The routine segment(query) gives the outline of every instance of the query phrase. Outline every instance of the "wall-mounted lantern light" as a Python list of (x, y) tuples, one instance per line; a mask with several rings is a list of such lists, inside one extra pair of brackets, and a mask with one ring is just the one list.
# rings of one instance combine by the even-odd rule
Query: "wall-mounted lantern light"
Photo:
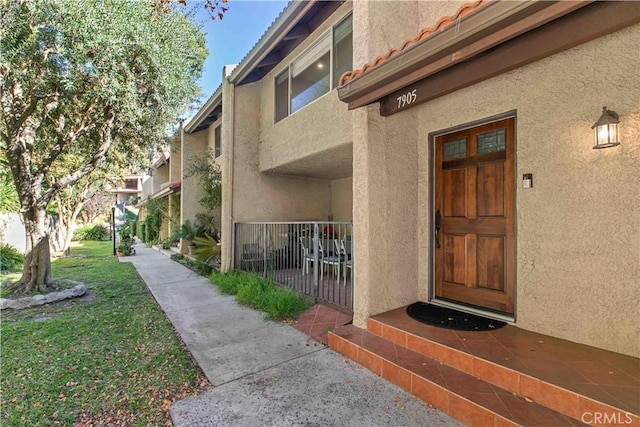
[(601, 116), (598, 120), (592, 127), (594, 131), (595, 144), (593, 148), (598, 149), (615, 146), (620, 144), (618, 137), (618, 129), (619, 117), (616, 112), (610, 110), (609, 111), (605, 105)]

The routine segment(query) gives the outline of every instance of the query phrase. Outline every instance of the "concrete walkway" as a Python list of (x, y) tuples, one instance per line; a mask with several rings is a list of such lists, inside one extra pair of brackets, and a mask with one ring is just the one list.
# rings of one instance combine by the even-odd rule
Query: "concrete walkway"
[(452, 419), (399, 388), (338, 354), (299, 331), (283, 323), (266, 321), (262, 313), (236, 304), (235, 297), (222, 295), (210, 281), (156, 251), (138, 243), (135, 256), (119, 259), (133, 264), (214, 387), (198, 396), (175, 402), (170, 413), (175, 426), (438, 426), (460, 425)]

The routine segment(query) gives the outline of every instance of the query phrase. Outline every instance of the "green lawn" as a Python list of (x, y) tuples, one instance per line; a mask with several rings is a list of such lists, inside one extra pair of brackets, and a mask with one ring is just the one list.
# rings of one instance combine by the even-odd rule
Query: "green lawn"
[(131, 264), (118, 262), (112, 255), (111, 242), (81, 242), (73, 246), (72, 255), (86, 255), (86, 258), (64, 258), (53, 261), (53, 278), (82, 281), (87, 284), (91, 301), (66, 302), (20, 312), (3, 312), (1, 326), (0, 425), (72, 425), (80, 420), (95, 425), (170, 425), (167, 409), (175, 398), (193, 394), (207, 385), (205, 377), (193, 365), (165, 317)]

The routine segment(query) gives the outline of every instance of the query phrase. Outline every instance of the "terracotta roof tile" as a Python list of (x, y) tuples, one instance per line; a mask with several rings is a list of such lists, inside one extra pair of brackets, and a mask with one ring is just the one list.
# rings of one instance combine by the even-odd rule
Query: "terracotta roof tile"
[(423, 41), (428, 38), (433, 34), (444, 29), (462, 18), (472, 13), (490, 1), (491, 0), (476, 0), (476, 1), (463, 4), (452, 16), (444, 16), (438, 19), (435, 25), (424, 28), (418, 32), (417, 36), (407, 38), (399, 48), (395, 47), (390, 49), (386, 54), (377, 56), (372, 63), (367, 63), (359, 69), (355, 69), (344, 73), (340, 78), (339, 85), (343, 85), (356, 78), (368, 72), (377, 67), (389, 59), (403, 52), (414, 45)]

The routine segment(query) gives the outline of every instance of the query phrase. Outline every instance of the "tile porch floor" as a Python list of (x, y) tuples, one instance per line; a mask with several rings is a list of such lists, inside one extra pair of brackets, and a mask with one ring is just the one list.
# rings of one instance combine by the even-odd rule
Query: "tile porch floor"
[(495, 363), (519, 372), (635, 414), (640, 416), (640, 359), (528, 331), (509, 325), (493, 331), (481, 332), (456, 331), (434, 327), (420, 323), (410, 318), (404, 307), (372, 317), (377, 321), (407, 332)]
[[(520, 384), (505, 384), (506, 389), (522, 390), (526, 386), (527, 376), (558, 387), (640, 416), (640, 359), (635, 358), (523, 330), (511, 325), (493, 331), (483, 332), (456, 331), (434, 327), (420, 323), (408, 317), (404, 307), (374, 316), (369, 321), (369, 332), (350, 325), (351, 317), (322, 305), (317, 305), (302, 314), (293, 327), (326, 344), (328, 330), (334, 330), (338, 333), (356, 334), (366, 347), (373, 346), (382, 353), (389, 355), (390, 360), (414, 357), (413, 351), (405, 349), (410, 346), (413, 337), (421, 337), (437, 345), (421, 347), (420, 352), (441, 361), (446, 348), (457, 349), (460, 353), (446, 355), (458, 359), (456, 369), (437, 363), (430, 368), (440, 372), (442, 384), (454, 389), (461, 389), (465, 393), (484, 393), (488, 390), (477, 390), (473, 365), (474, 357), (489, 361), (513, 371), (514, 375), (504, 375), (506, 371), (500, 371), (501, 381), (516, 381)], [(527, 406), (515, 400), (511, 394), (494, 388), (496, 401), (509, 402), (509, 411), (518, 410), (525, 419), (534, 415), (534, 411), (527, 411)], [(546, 420), (558, 425), (575, 425), (576, 420), (556, 413), (544, 416), (553, 417)], [(550, 400), (567, 399), (567, 393), (555, 395), (551, 389), (545, 392)], [(493, 392), (484, 397), (493, 400)], [(567, 401), (566, 405), (574, 405), (573, 401)], [(470, 356), (464, 358), (461, 352)]]

